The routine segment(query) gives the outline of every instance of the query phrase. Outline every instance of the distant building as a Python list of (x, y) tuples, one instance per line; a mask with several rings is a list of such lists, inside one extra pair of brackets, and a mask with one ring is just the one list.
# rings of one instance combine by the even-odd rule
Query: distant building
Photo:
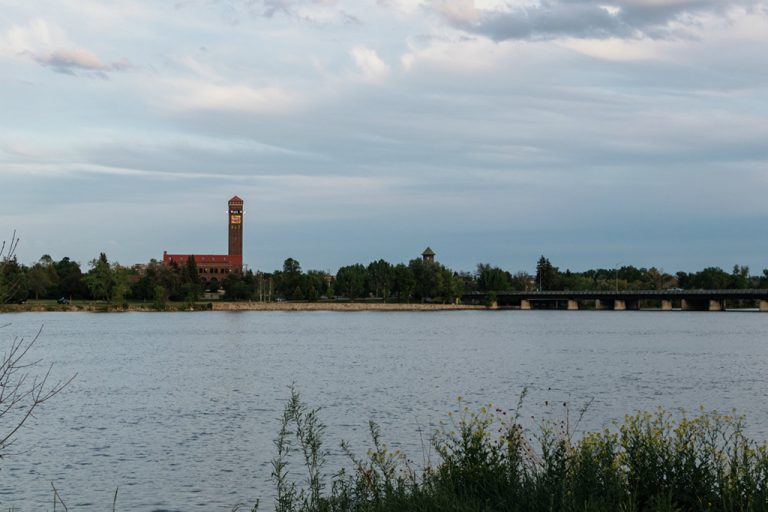
[(175, 264), (181, 266), (186, 265), (189, 258), (193, 257), (202, 281), (207, 283), (213, 279), (221, 282), (229, 273), (241, 273), (243, 269), (243, 255), (242, 251), (243, 237), (243, 223), (244, 217), (243, 200), (235, 196), (228, 201), (228, 233), (229, 241), (228, 254), (224, 255), (208, 254), (170, 254), (164, 251), (163, 258), (163, 264), (168, 265)]
[(426, 262), (433, 263), (435, 258), (435, 254), (433, 250), (429, 247), (428, 247), (423, 251), (422, 256), (422, 258), (424, 262)]

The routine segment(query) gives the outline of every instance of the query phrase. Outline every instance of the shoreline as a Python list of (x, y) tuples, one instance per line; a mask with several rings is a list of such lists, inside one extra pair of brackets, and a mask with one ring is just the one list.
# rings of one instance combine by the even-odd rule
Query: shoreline
[(487, 308), (483, 306), (453, 304), (391, 303), (321, 302), (220, 302), (211, 304), (211, 310), (216, 311), (447, 311), (470, 310), (482, 310)]
[(245, 302), (228, 301), (224, 302), (197, 302), (192, 304), (182, 303), (168, 303), (164, 309), (157, 309), (151, 304), (128, 304), (126, 308), (100, 303), (50, 304), (41, 303), (13, 304), (0, 305), (0, 313), (45, 312), (186, 312), (213, 311), (335, 311), (358, 312), (368, 311), (399, 312), (461, 311), (470, 310), (487, 310), (486, 306), (457, 304), (401, 303), (324, 302), (255, 302), (251, 301)]

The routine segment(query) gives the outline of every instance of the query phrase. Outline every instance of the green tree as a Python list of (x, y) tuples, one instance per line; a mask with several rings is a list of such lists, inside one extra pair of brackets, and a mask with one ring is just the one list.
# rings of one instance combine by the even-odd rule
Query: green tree
[(651, 267), (644, 272), (643, 279), (643, 289), (662, 290), (670, 288), (674, 288), (678, 286), (677, 281), (675, 277), (663, 271), (663, 269), (658, 269), (655, 267)]
[(718, 267), (708, 267), (700, 271), (689, 276), (687, 283), (692, 289), (709, 289), (714, 290), (723, 289), (727, 289), (733, 277)]
[(130, 287), (130, 296), (137, 300), (150, 300), (154, 298), (154, 290), (155, 286), (159, 286), (154, 279), (145, 273), (145, 274), (139, 277)]
[(181, 276), (181, 268), (174, 262), (172, 262), (168, 265), (158, 263), (158, 264), (155, 268), (157, 275), (156, 282), (165, 288), (170, 300), (184, 300), (184, 293), (181, 287), (182, 283)]
[(284, 260), (283, 267), (283, 273), (290, 274), (298, 276), (302, 273), (301, 265), (300, 265), (299, 261), (290, 257)]
[(47, 296), (49, 290), (53, 288), (58, 280), (58, 276), (56, 274), (52, 264), (45, 264), (42, 259), (27, 270), (27, 277), (30, 293), (34, 294), (36, 300), (43, 296)]
[(305, 291), (305, 299), (312, 301), (318, 300), (321, 296), (327, 296), (328, 291), (328, 281), (326, 273), (318, 270), (308, 270), (304, 276), (304, 283), (303, 288)]
[(49, 291), (53, 291), (53, 289), (58, 283), (58, 276), (56, 273), (53, 260), (49, 255), (43, 255), (38, 262), (33, 265), (27, 272), (27, 279), (30, 293), (34, 294), (36, 300), (42, 296), (45, 297), (49, 295)]
[(195, 259), (194, 255), (190, 255), (185, 263), (184, 267), (180, 271), (181, 282), (185, 284), (201, 285), (201, 280), (198, 269)]
[(416, 280), (411, 268), (402, 263), (393, 266), (393, 292), (399, 301), (409, 302), (415, 294), (416, 286)]
[(457, 295), (459, 287), (457, 280), (454, 280), (454, 275), (451, 270), (436, 262), (426, 262), (422, 259), (415, 259), (410, 261), (408, 265), (412, 272), (415, 281), (414, 298), (421, 301), (436, 300), (440, 300), (448, 302), (452, 302)]
[(692, 274), (682, 271), (678, 271), (676, 274), (676, 279), (679, 287), (685, 289), (692, 289)]
[(542, 255), (537, 263), (536, 270), (536, 281), (539, 291), (550, 290), (554, 290), (559, 288), (558, 275), (559, 272), (557, 268), (553, 266), (549, 260)]
[(36, 300), (45, 295), (48, 289), (52, 284), (48, 273), (40, 264), (35, 264), (28, 270), (27, 275), (29, 290), (34, 296)]
[(337, 293), (352, 299), (363, 297), (365, 294), (365, 286), (367, 278), (367, 272), (365, 267), (361, 263), (349, 266), (341, 267), (336, 274), (335, 287)]
[(302, 270), (299, 261), (289, 257), (284, 261), (282, 272), (276, 272), (276, 283), (277, 293), (288, 299), (302, 299), (304, 295), (302, 288)]
[(225, 290), (224, 298), (228, 300), (246, 300), (252, 297), (253, 290), (244, 279), (242, 275), (235, 273), (230, 273), (225, 278), (223, 282), (223, 286)]
[(256, 291), (256, 278), (254, 274), (250, 269), (240, 274), (241, 280), (245, 286), (248, 291), (248, 296), (246, 297), (249, 301), (254, 298)]
[(0, 271), (0, 297), (3, 302), (21, 302), (27, 299), (29, 295), (29, 291), (27, 277), (25, 270), (18, 262), (15, 255), (11, 255), (13, 256), (2, 259)]
[(179, 281), (180, 285), (179, 292), (185, 301), (190, 302), (196, 302), (203, 293), (203, 287), (194, 256), (190, 254), (183, 268), (180, 268)]
[(561, 288), (565, 290), (577, 291), (590, 290), (594, 288), (594, 281), (590, 276), (582, 273), (573, 273), (568, 270), (560, 276)]
[(115, 278), (113, 270), (108, 261), (106, 254), (102, 252), (97, 259), (92, 260), (90, 263), (91, 268), (84, 278), (93, 298), (111, 302), (112, 294), (115, 284)]
[(368, 290), (376, 297), (388, 299), (391, 293), (393, 276), (393, 266), (385, 260), (381, 259), (370, 263), (366, 269), (367, 285)]
[(468, 272), (462, 271), (454, 274), (454, 279), (457, 283), (457, 286), (462, 290), (462, 294), (474, 292), (479, 291), (479, 289), (475, 274)]
[(15, 230), (10, 242), (3, 241), (0, 245), (0, 303), (4, 303), (11, 302), (18, 286), (15, 281), (13, 272), (9, 272), (8, 267), (12, 261), (16, 264), (15, 259), (15, 251), (18, 244), (19, 240), (16, 236)]
[(165, 310), (166, 304), (168, 298), (166, 289), (162, 286), (158, 284), (154, 286), (153, 293), (153, 307), (158, 310)]
[(452, 303), (463, 294), (463, 284), (456, 274), (450, 269), (438, 263), (432, 263), (438, 266), (438, 290), (437, 297), (441, 299), (445, 303)]
[(529, 291), (534, 288), (535, 277), (524, 271), (517, 271), (511, 278), (511, 284), (512, 290), (517, 291)]
[(479, 263), (477, 266), (476, 276), (478, 289), (481, 291), (507, 291), (511, 289), (511, 279), (509, 273), (498, 267), (495, 267), (488, 264)]
[(110, 300), (113, 303), (123, 307), (127, 307), (127, 298), (130, 293), (131, 289), (129, 281), (130, 269), (121, 266), (117, 263), (112, 264), (112, 279), (113, 281)]
[(745, 289), (750, 288), (751, 284), (750, 279), (750, 274), (749, 267), (747, 266), (734, 265), (731, 275), (730, 281), (727, 286), (732, 289)]
[(77, 262), (71, 261), (69, 257), (65, 257), (53, 265), (58, 278), (58, 285), (54, 287), (52, 294), (54, 298), (66, 297), (72, 299), (81, 299), (86, 297), (89, 292), (80, 266)]

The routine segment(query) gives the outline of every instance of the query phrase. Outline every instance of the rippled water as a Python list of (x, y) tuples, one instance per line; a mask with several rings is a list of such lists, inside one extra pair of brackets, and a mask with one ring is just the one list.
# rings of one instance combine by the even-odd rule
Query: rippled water
[(0, 461), (0, 508), (25, 511), (52, 510), (52, 480), (71, 510), (110, 510), (115, 489), (119, 486), (118, 511), (232, 510), (233, 505), (271, 496), (269, 461), (287, 386), (294, 382), (308, 403), (322, 408), (333, 468), (341, 463), (337, 444), (344, 438), (364, 454), (368, 419), (377, 420), (391, 446), (403, 448), (418, 463), (424, 456), (419, 431), (430, 432), (455, 406), (459, 395), (472, 404), (489, 403), (512, 409), (523, 387), (530, 391), (524, 409), (527, 416), (562, 418), (566, 401), (572, 413), (593, 400), (580, 428), (597, 429), (637, 409), (671, 408), (732, 410), (747, 414), (751, 435), (768, 438), (768, 315), (753, 313), (478, 311), (427, 313), (242, 312), (93, 314), (67, 313), (3, 314), (0, 323), (12, 323), (0, 331), (0, 339), (7, 342), (15, 335), (32, 336), (42, 323), (46, 327), (32, 355), (55, 363), (54, 376), (62, 378), (77, 372), (75, 382), (46, 405)]

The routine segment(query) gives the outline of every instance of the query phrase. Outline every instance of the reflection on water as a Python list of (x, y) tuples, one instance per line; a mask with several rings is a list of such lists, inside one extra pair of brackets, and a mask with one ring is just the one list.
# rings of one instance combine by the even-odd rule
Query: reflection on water
[(522, 389), (529, 389), (524, 410), (527, 418), (563, 417), (565, 401), (572, 411), (593, 400), (580, 428), (597, 429), (637, 409), (671, 408), (732, 410), (747, 414), (753, 436), (767, 438), (768, 411), (760, 406), (768, 397), (768, 315), (731, 313), (591, 312), (472, 312), (418, 313), (245, 312), (93, 314), (81, 313), (4, 314), (3, 321), (13, 324), (0, 331), (3, 341), (15, 335), (32, 336), (41, 323), (46, 326), (33, 355), (56, 363), (55, 372), (61, 377), (77, 372), (78, 378), (40, 412), (0, 463), (0, 507), (28, 511), (50, 509), (52, 480), (70, 508), (110, 509), (115, 488), (119, 487), (119, 510), (231, 510), (234, 505), (271, 495), (269, 462), (283, 402), (293, 381), (309, 404), (322, 407), (321, 417), (327, 424), (331, 468), (341, 463), (338, 444), (343, 437), (364, 454), (368, 419), (377, 420), (389, 445), (403, 449), (416, 461), (423, 460), (419, 430), (433, 430), (461, 396), (472, 404), (489, 403), (512, 409)]

